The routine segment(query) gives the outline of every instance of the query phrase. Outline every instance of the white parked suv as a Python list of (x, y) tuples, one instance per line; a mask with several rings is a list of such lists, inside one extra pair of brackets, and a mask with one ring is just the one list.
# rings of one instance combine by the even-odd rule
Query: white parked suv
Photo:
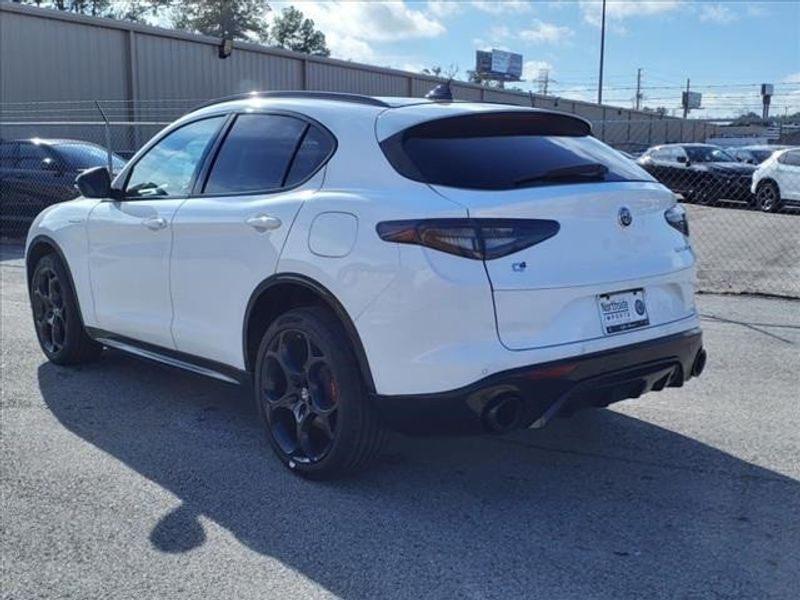
[(45, 209), (29, 231), (26, 259), (33, 314), (41, 347), (50, 361), (67, 366), (94, 358), (107, 346), (229, 382), (250, 382), (271, 445), (284, 464), (307, 477), (335, 477), (362, 467), (375, 455), (386, 428), (415, 432), (500, 432), (545, 424), (554, 417), (680, 385), (703, 370), (705, 358), (694, 299), (695, 256), (689, 243), (686, 216), (671, 193), (638, 166), (591, 136), (589, 123), (572, 115), (492, 104), (283, 91), (220, 101), (191, 112), (160, 133), (134, 156), (112, 183), (104, 167), (83, 173), (76, 181), (83, 197)]
[(756, 198), (756, 206), (765, 212), (775, 212), (788, 203), (800, 203), (800, 148), (791, 148), (773, 153), (753, 174), (752, 190)]

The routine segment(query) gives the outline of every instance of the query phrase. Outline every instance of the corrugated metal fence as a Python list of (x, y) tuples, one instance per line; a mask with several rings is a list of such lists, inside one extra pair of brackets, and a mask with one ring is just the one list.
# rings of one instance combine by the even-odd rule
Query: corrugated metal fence
[[(237, 41), (232, 56), (221, 61), (217, 54), (218, 39), (147, 26), (0, 2), (0, 111), (19, 102), (48, 101), (52, 110), (63, 104), (62, 118), (69, 118), (69, 101), (86, 100), (127, 101), (127, 121), (149, 120), (151, 116), (139, 110), (150, 101), (216, 98), (243, 91), (300, 89), (335, 91), (392, 96), (422, 96), (440, 80), (429, 76), (332, 59), (311, 56)], [(705, 121), (679, 119), (550, 96), (491, 89), (456, 81), (452, 87), (456, 98), (552, 108), (584, 116), (595, 124), (595, 134), (609, 143), (635, 150), (670, 141), (702, 141), (714, 135), (716, 126)], [(628, 128), (618, 125), (627, 121), (636, 125)], [(603, 126), (614, 121), (612, 129)]]

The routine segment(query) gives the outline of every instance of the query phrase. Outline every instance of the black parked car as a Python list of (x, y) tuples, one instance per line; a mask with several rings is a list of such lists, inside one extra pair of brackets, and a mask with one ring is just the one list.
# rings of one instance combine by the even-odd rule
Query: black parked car
[(757, 165), (762, 163), (772, 156), (773, 153), (783, 149), (789, 148), (791, 146), (771, 145), (752, 145), (730, 148), (727, 150), (737, 161)]
[(753, 165), (741, 163), (720, 147), (707, 144), (668, 144), (651, 148), (640, 157), (637, 162), (661, 182), (675, 192), (682, 195), (686, 200), (703, 204), (711, 204), (721, 200), (737, 200), (752, 203), (753, 197), (751, 190), (752, 175), (755, 170)]
[[(44, 139), (34, 138), (23, 140), (4, 140), (0, 142), (0, 216), (3, 232), (12, 235), (25, 233), (29, 225), (40, 211), (49, 205), (74, 198), (78, 195), (74, 182), (77, 175), (88, 168), (108, 165), (108, 156), (105, 148), (88, 142), (64, 139)], [(121, 158), (112, 154), (112, 169), (118, 172), (125, 164)]]

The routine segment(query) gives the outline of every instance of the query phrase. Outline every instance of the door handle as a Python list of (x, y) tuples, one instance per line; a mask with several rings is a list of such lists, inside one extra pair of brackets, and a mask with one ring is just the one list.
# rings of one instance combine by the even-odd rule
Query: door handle
[(149, 229), (155, 231), (163, 229), (167, 226), (167, 220), (161, 217), (148, 217), (141, 222)]
[(245, 220), (245, 223), (258, 231), (263, 232), (270, 230), (274, 230), (280, 227), (282, 223), (280, 219), (276, 217), (263, 214), (259, 214)]

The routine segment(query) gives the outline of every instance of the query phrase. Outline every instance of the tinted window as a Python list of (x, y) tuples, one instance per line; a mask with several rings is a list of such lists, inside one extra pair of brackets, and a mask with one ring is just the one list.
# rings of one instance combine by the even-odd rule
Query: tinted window
[[(107, 166), (108, 162), (108, 155), (106, 149), (92, 144), (68, 143), (60, 143), (53, 146), (70, 168), (77, 169), (86, 169), (99, 166)], [(112, 153), (112, 166), (115, 171), (121, 170), (125, 163), (121, 159)]]
[(290, 187), (300, 182), (314, 172), (327, 158), (333, 149), (333, 144), (330, 136), (313, 126), (310, 126), (295, 157), (288, 175), (286, 179), (285, 186)]
[(220, 116), (191, 123), (173, 131), (151, 148), (134, 166), (128, 179), (126, 190), (127, 196), (140, 197), (155, 197), (182, 196), (189, 193), (193, 177), (203, 156), (205, 151), (225, 117)]
[(786, 153), (782, 156), (783, 160), (779, 161), (785, 164), (795, 166), (800, 166), (800, 151), (791, 151)]
[(720, 148), (709, 146), (686, 146), (685, 150), (691, 162), (696, 163), (721, 162), (737, 162), (732, 156)]
[(291, 160), (308, 125), (303, 121), (288, 116), (251, 114), (239, 116), (227, 136), (216, 158), (205, 187), (205, 193), (240, 193), (278, 189), (282, 187)]
[[(413, 127), (383, 142), (382, 146), (389, 160), (400, 173), (412, 179), (429, 183), (461, 188), (480, 189), (508, 189), (538, 185), (558, 185), (602, 180), (609, 181), (653, 181), (652, 177), (638, 165), (588, 134), (588, 127), (581, 120), (544, 113), (521, 112), (517, 113), (497, 113), (442, 119)], [(605, 171), (598, 174), (597, 167)]]

